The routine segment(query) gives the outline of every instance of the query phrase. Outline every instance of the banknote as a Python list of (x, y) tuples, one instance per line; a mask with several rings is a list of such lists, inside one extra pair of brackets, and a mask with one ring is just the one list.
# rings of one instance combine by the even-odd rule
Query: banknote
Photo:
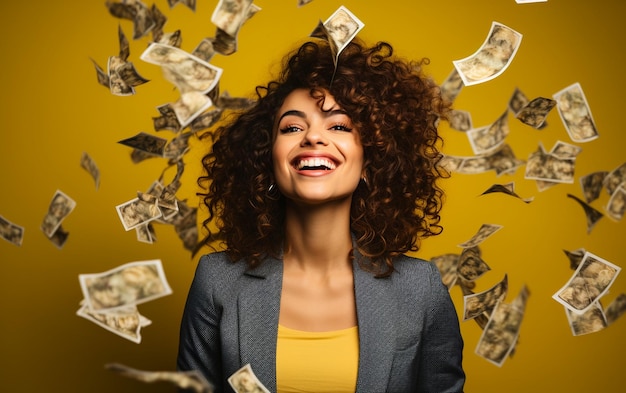
[(453, 109), (448, 116), (448, 121), (451, 128), (460, 131), (464, 132), (472, 129), (472, 120), (470, 112), (461, 110)]
[(192, 55), (197, 57), (209, 63), (211, 59), (212, 59), (216, 52), (213, 44), (213, 40), (204, 37), (192, 52)]
[(21, 247), (23, 241), (24, 235), (24, 227), (18, 225), (8, 220), (0, 215), (0, 237), (7, 241)]
[(147, 222), (149, 223), (138, 225), (140, 226), (135, 227), (136, 236), (138, 241), (143, 243), (152, 244), (156, 243), (156, 233), (152, 224), (152, 222)]
[(512, 61), (519, 47), (522, 40), (522, 34), (501, 23), (494, 21), (485, 40), (479, 49), (471, 55), (465, 58), (453, 61), (453, 63), (463, 81), (464, 85), (468, 86), (488, 81), (495, 78), (504, 72), (508, 67)]
[(626, 313), (626, 294), (621, 293), (607, 306), (604, 313), (606, 318), (607, 324), (610, 325), (614, 322), (620, 317)]
[(487, 290), (469, 295), (464, 295), (464, 320), (469, 320), (483, 313), (491, 313), (497, 303), (505, 298), (508, 291), (508, 276), (505, 274), (504, 278), (499, 282)]
[(228, 379), (229, 384), (236, 393), (271, 393), (258, 379), (251, 368), (250, 364), (247, 364), (241, 368), (231, 375)]
[(154, 156), (162, 157), (165, 147), (167, 143), (167, 139), (158, 137), (144, 132), (141, 132), (131, 137), (119, 141), (117, 142), (121, 144), (130, 147), (134, 149), (140, 150)]
[(600, 299), (608, 290), (620, 272), (620, 267), (600, 257), (589, 252), (586, 252), (581, 262), (568, 282), (552, 296), (554, 299), (563, 305), (572, 312), (579, 315), (584, 313), (592, 307), (594, 303)]
[(323, 24), (330, 39), (335, 43), (337, 50), (335, 54), (335, 60), (347, 45), (358, 33), (364, 26), (364, 23), (360, 20), (349, 10), (344, 6), (340, 6)]
[(515, 182), (510, 182), (505, 184), (494, 184), (484, 191), (481, 195), (484, 195), (492, 193), (501, 193), (512, 196), (521, 200), (526, 203), (531, 203), (534, 199), (534, 197), (527, 198), (523, 198), (518, 195), (515, 191)]
[(599, 135), (587, 100), (580, 84), (578, 82), (569, 86), (554, 94), (553, 97), (556, 102), (556, 107), (564, 125), (572, 141), (581, 143), (590, 141), (596, 139)]
[(523, 123), (537, 129), (543, 128), (547, 116), (556, 104), (556, 101), (548, 98), (538, 97), (532, 100), (522, 107), (514, 116)]
[(125, 62), (117, 56), (110, 56), (107, 63), (109, 86), (110, 91), (113, 95), (122, 96), (127, 96), (135, 94), (135, 90), (133, 86), (128, 85), (117, 72), (117, 68), (121, 67)]
[(140, 0), (123, 0), (119, 2), (106, 1), (106, 5), (111, 15), (121, 19), (131, 20), (133, 23), (133, 39), (138, 39), (147, 35), (156, 25), (151, 9), (144, 3)]
[(115, 207), (119, 217), (126, 231), (133, 229), (140, 225), (145, 224), (162, 216), (162, 212), (157, 203), (146, 202), (138, 198), (134, 198)]
[(168, 0), (168, 4), (170, 8), (173, 8), (176, 4), (181, 4), (187, 7), (193, 11), (195, 12), (196, 10), (196, 0)]
[(509, 110), (514, 114), (512, 115), (517, 115), (529, 102), (529, 100), (522, 90), (516, 87), (508, 102), (508, 106)]
[(157, 65), (162, 67), (164, 77), (169, 81), (175, 85), (181, 94), (189, 92), (207, 93), (215, 87), (221, 77), (223, 70), (179, 48), (159, 43), (152, 42), (140, 57), (143, 61)]
[(449, 291), (456, 283), (458, 277), (457, 272), (457, 268), (459, 260), (459, 254), (449, 253), (440, 255), (431, 258), (431, 263), (435, 264), (439, 271), (442, 278), (442, 281)]
[(570, 158), (574, 158), (578, 156), (582, 152), (582, 148), (579, 146), (570, 144), (559, 140), (553, 146), (549, 153), (550, 154), (559, 158), (565, 159)]
[(579, 182), (584, 196), (584, 200), (588, 203), (592, 202), (599, 198), (603, 187), (604, 180), (608, 174), (608, 171), (596, 171), (580, 177)]
[(202, 114), (205, 110), (212, 106), (212, 101), (207, 95), (198, 91), (187, 91), (182, 93), (179, 99), (175, 102), (171, 104), (171, 106), (175, 113), (178, 120), (182, 127), (185, 127), (189, 124), (196, 118)]
[(81, 156), (80, 163), (81, 168), (85, 169), (90, 175), (94, 181), (96, 190), (99, 188), (100, 180), (100, 173), (99, 169), (97, 165), (91, 156), (87, 152), (83, 152)]
[(603, 185), (609, 195), (612, 195), (615, 191), (621, 184), (626, 183), (626, 162), (625, 162), (609, 172), (603, 181)]
[(149, 260), (132, 262), (121, 265), (105, 272), (89, 274), (79, 274), (79, 280), (84, 299), (85, 305), (92, 312), (97, 313), (108, 312), (123, 309), (153, 300), (173, 293), (164, 274), (161, 259)]
[(153, 28), (151, 29), (152, 39), (153, 42), (161, 42), (164, 36), (164, 32), (163, 29), (168, 19), (160, 10), (157, 5), (153, 3), (150, 9), (151, 14), (154, 22)]
[(500, 301), (494, 308), (475, 349), (476, 354), (499, 367), (501, 367), (516, 345), (524, 312), (510, 304)]
[(619, 221), (623, 218), (626, 211), (626, 183), (622, 183), (611, 195), (608, 203), (605, 209), (607, 216), (615, 221)]
[(529, 155), (526, 165), (525, 175), (525, 179), (549, 181), (555, 183), (574, 183), (575, 165), (576, 161), (575, 157), (570, 157), (562, 158), (554, 154), (547, 153), (541, 148)]
[(568, 193), (567, 197), (572, 199), (576, 201), (583, 209), (586, 217), (587, 227), (587, 233), (589, 234), (595, 226), (600, 219), (604, 217), (604, 214), (587, 203), (581, 199), (572, 194)]
[(485, 240), (503, 227), (503, 226), (495, 224), (482, 224), (481, 226), (475, 235), (473, 235), (471, 239), (458, 245), (459, 247), (466, 248), (476, 247)]
[(477, 246), (464, 248), (458, 259), (457, 274), (466, 281), (474, 281), (490, 270), (490, 268), (486, 262), (482, 258), (480, 248)]
[(177, 118), (176, 113), (172, 107), (170, 103), (166, 103), (157, 107), (158, 112), (159, 110), (160, 116), (152, 118), (155, 131), (169, 130), (178, 133), (181, 129), (181, 125)]
[(60, 190), (57, 189), (49, 205), (47, 213), (42, 222), (41, 229), (48, 238), (52, 237), (54, 233), (59, 227), (64, 219), (72, 212), (77, 203), (66, 194)]
[(211, 17), (211, 22), (228, 35), (234, 37), (236, 36), (241, 26), (246, 21), (248, 10), (254, 0), (220, 0)]
[(508, 108), (491, 125), (466, 131), (470, 143), (475, 154), (483, 154), (494, 150), (503, 144), (510, 131), (508, 120)]
[(578, 314), (565, 307), (564, 308), (572, 334), (578, 336), (597, 332), (604, 329), (608, 326), (603, 308), (599, 302), (594, 302), (585, 312)]
[[(504, 174), (508, 174), (512, 173), (518, 168), (524, 165), (525, 161), (518, 159), (509, 144), (504, 143), (492, 151), (478, 155), (466, 157), (457, 157), (458, 163), (454, 171), (465, 174), (475, 174), (482, 173), (494, 170), (498, 176)], [(443, 163), (449, 165), (452, 157), (446, 156)]]
[(83, 303), (77, 311), (77, 315), (88, 320), (109, 331), (137, 344), (141, 343), (141, 329), (151, 324), (150, 320), (139, 314), (137, 308), (133, 306), (117, 310), (98, 313), (92, 311)]
[(585, 255), (586, 251), (583, 247), (578, 249), (569, 251), (570, 250), (563, 250), (570, 262), (570, 268), (575, 271), (578, 267), (583, 259)]
[(48, 238), (53, 245), (59, 249), (63, 248), (69, 236), (69, 232), (65, 231), (62, 226), (63, 225), (60, 225), (49, 238)]
[(187, 371), (146, 371), (133, 368), (117, 363), (109, 363), (104, 366), (108, 370), (116, 373), (125, 377), (131, 378), (145, 383), (168, 382), (172, 384), (182, 391), (198, 393), (213, 393), (214, 391), (212, 386), (199, 371), (195, 370)]
[(442, 97), (450, 102), (454, 102), (458, 95), (461, 91), (464, 85), (461, 77), (456, 68), (453, 69), (448, 75), (445, 80), (441, 83), (440, 88)]

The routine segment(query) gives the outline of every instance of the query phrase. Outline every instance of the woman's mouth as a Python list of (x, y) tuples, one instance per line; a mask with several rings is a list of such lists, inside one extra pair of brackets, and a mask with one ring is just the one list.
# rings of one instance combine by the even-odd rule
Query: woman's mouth
[(332, 161), (326, 158), (322, 157), (313, 157), (311, 158), (301, 159), (296, 162), (294, 166), (297, 170), (332, 170), (336, 168), (336, 164)]

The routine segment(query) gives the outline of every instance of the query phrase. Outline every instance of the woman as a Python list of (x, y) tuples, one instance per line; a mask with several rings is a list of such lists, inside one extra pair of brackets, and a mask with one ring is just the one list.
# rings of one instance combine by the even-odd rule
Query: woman
[(199, 181), (210, 184), (202, 199), (211, 213), (204, 226), (216, 224), (227, 249), (201, 257), (188, 297), (181, 328), (178, 368), (184, 370), (198, 369), (215, 387), (216, 392), (231, 391), (226, 378), (248, 363), (261, 382), (272, 392), (462, 392), (465, 377), (461, 364), (463, 346), (456, 312), (435, 265), (403, 254), (418, 249), (420, 238), (438, 234), (442, 192), (434, 182), (443, 175), (436, 165), (439, 159), (437, 123), (448, 109), (436, 84), (421, 73), (421, 63), (406, 62), (393, 57), (391, 46), (383, 42), (371, 47), (353, 41), (341, 52), (336, 67), (326, 41), (305, 43), (287, 59), (279, 79), (257, 89), (258, 102), (218, 130), (212, 151), (202, 161), (207, 173)]

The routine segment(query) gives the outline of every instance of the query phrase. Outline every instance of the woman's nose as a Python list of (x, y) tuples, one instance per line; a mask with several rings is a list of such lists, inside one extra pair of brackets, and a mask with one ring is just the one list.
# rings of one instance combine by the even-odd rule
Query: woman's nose
[(302, 146), (309, 146), (318, 144), (322, 145), (326, 145), (327, 143), (323, 128), (321, 126), (311, 125), (303, 134), (303, 138), (301, 142)]

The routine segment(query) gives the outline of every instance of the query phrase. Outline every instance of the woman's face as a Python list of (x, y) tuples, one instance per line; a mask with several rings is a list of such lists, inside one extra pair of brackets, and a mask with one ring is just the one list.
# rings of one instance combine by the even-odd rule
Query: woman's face
[(322, 104), (318, 98), (311, 97), (308, 89), (297, 89), (288, 95), (277, 112), (277, 120), (274, 127), (273, 166), (276, 182), (282, 194), (292, 201), (307, 204), (317, 204), (345, 199), (350, 199), (360, 180), (363, 168), (363, 151), (358, 130), (354, 128), (350, 118), (327, 92)]

